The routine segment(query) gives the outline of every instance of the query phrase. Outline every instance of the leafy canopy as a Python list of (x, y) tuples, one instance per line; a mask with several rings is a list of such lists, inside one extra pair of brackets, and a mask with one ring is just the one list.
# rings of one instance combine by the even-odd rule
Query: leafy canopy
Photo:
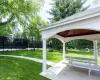
[[(8, 29), (9, 31), (11, 27), (13, 27), (17, 24), (19, 24), (24, 27), (26, 27), (28, 25), (32, 18), (33, 17), (37, 14), (38, 11), (39, 13), (41, 0), (36, 0), (38, 1), (32, 0), (0, 0), (0, 24), (1, 32), (0, 32), (1, 34), (3, 30), (4, 31), (4, 30), (8, 31), (8, 32), (4, 32), (4, 34), (2, 35), (5, 35), (5, 33), (9, 33), (9, 32)], [(10, 27), (9, 29), (4, 27)]]
[(6, 25), (8, 23), (12, 22), (14, 20), (19, 22), (20, 24), (23, 20), (22, 19), (26, 20), (25, 19), (27, 20), (29, 16), (30, 17), (35, 14), (36, 14), (40, 7), (39, 8), (39, 3), (37, 2), (33, 2), (33, 0), (0, 0), (0, 25)]

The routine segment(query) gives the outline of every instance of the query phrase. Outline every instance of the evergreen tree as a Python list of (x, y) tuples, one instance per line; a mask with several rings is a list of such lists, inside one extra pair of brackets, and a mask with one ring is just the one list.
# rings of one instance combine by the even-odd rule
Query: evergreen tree
[[(86, 1), (87, 0), (55, 0), (53, 4), (53, 7), (49, 13), (54, 17), (50, 19), (52, 23), (53, 22), (56, 22), (68, 17), (72, 15), (83, 11), (87, 9), (89, 6), (85, 7), (83, 7), (83, 6)], [(82, 47), (85, 45), (84, 42), (87, 42), (87, 45), (92, 44), (94, 44), (90, 41), (84, 40), (72, 40), (74, 41), (70, 41), (68, 44), (74, 45), (74, 47), (72, 46), (69, 47), (73, 48), (77, 47), (75, 48), (81, 48), (90, 47), (88, 46)], [(58, 49), (62, 47), (61, 45), (62, 45), (59, 40), (55, 39), (57, 40), (52, 39), (48, 40), (53, 43), (52, 44), (57, 44), (55, 47)], [(81, 41), (81, 45), (80, 43)], [(53, 46), (55, 45), (51, 45)]]
[(87, 7), (84, 8), (83, 5), (86, 1), (86, 0), (81, 1), (83, 0), (55, 0), (53, 4), (53, 7), (49, 13), (54, 17), (51, 19), (54, 23), (55, 22), (70, 16), (76, 13), (78, 13), (87, 9)]

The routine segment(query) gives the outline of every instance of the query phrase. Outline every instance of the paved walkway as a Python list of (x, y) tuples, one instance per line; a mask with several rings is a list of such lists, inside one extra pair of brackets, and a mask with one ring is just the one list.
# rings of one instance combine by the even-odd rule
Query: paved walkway
[[(0, 55), (1, 56), (12, 57), (25, 59), (30, 60), (37, 62), (42, 63), (42, 60), (40, 59), (27, 57), (21, 56), (8, 55)], [(51, 62), (47, 61), (47, 65), (48, 65), (52, 66), (56, 64), (56, 63)]]
[(24, 50), (29, 50), (27, 49), (0, 49), (0, 51), (13, 51)]

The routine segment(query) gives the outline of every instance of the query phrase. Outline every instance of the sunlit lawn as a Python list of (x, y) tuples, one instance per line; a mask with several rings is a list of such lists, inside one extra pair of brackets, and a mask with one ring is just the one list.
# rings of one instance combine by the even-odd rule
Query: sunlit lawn
[[(93, 60), (94, 56), (94, 53), (89, 51), (85, 51), (73, 50), (69, 50), (66, 52), (66, 56), (76, 57), (85, 58), (92, 58)], [(98, 63), (100, 64), (100, 53), (98, 56), (98, 61), (99, 59)]]
[(39, 75), (39, 74), (42, 70), (42, 64), (35, 62), (27, 60), (14, 58), (2, 57), (0, 57), (0, 80), (50, 80), (46, 78)]
[[(0, 57), (0, 80), (48, 80), (48, 79), (41, 76), (39, 74), (42, 70), (42, 64), (35, 62), (23, 59), (7, 57)], [(34, 51), (33, 50), (29, 51), (25, 51), (26, 50), (22, 51), (14, 51), (0, 52), (0, 56), (1, 54), (6, 55), (10, 55), (23, 56), (32, 57), (42, 59), (42, 50), (38, 50)], [(91, 52), (85, 51), (71, 50), (67, 50), (66, 52), (66, 56), (78, 57), (87, 58), (94, 58), (94, 54)], [(58, 51), (48, 52), (47, 50), (47, 60), (50, 61), (54, 62), (58, 62), (62, 60), (62, 51)], [(99, 65), (100, 63), (100, 53), (98, 58), (99, 60)]]
[[(42, 59), (42, 50), (37, 50), (35, 51), (31, 50), (29, 51), (25, 50), (23, 51), (10, 51), (4, 52), (0, 52), (0, 54), (8, 55), (12, 55), (23, 56), (32, 57)], [(47, 51), (47, 60), (55, 62), (60, 62), (58, 61), (62, 60), (62, 53), (58, 51), (50, 52)]]
[[(32, 50), (30, 51), (16, 51), (10, 52), (12, 51), (8, 52), (0, 52), (0, 54), (5, 54), (6, 55), (7, 54), (12, 55), (25, 56), (37, 58), (42, 59), (42, 50), (38, 50), (34, 51)], [(94, 56), (93, 52), (85, 51), (71, 50), (67, 50), (66, 53), (67, 56), (77, 57), (88, 58), (94, 58)], [(52, 52), (49, 52), (47, 49), (47, 60), (49, 61), (58, 62), (62, 60), (62, 51), (58, 51), (56, 50)], [(100, 53), (98, 59), (99, 57), (99, 65), (100, 63)]]

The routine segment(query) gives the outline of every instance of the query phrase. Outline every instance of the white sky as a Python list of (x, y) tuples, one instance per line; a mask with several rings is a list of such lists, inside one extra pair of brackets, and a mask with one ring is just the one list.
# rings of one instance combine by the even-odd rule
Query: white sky
[[(53, 0), (45, 0), (44, 6), (43, 7), (40, 12), (40, 16), (41, 16), (43, 20), (48, 21), (49, 21), (48, 18), (53, 17), (48, 13), (46, 12), (51, 10), (50, 9), (53, 7), (49, 4), (52, 3)], [(90, 5), (94, 0), (87, 0), (87, 1), (84, 6)]]

